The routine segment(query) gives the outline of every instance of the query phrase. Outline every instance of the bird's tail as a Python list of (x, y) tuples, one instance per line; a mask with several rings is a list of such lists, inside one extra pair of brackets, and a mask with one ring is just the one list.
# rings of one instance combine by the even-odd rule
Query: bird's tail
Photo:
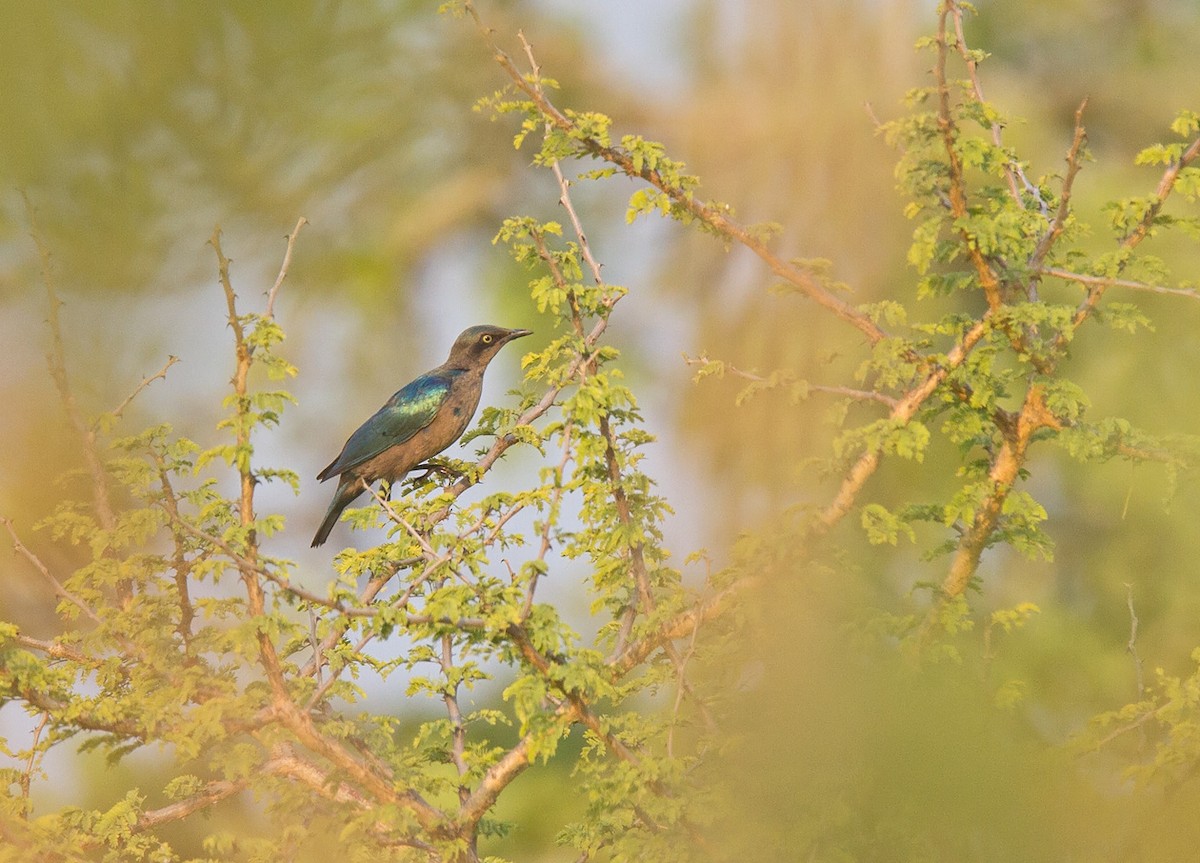
[(325, 543), (345, 507), (362, 494), (365, 489), (361, 480), (356, 477), (342, 480), (337, 489), (323, 520), (314, 537), (311, 546), (315, 548)]

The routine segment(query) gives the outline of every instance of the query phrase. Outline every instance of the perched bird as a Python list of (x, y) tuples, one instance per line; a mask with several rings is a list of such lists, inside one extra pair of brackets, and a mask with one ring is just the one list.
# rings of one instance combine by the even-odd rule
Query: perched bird
[(489, 362), (508, 341), (531, 334), (530, 330), (481, 325), (466, 329), (456, 340), (445, 363), (410, 382), (394, 394), (387, 403), (352, 434), (336, 459), (317, 475), (322, 482), (334, 476), (340, 477), (335, 495), (313, 540), (312, 547), (322, 546), (344, 509), (378, 480), (398, 481), (419, 464), (444, 450), (464, 433), (480, 401), (483, 374)]

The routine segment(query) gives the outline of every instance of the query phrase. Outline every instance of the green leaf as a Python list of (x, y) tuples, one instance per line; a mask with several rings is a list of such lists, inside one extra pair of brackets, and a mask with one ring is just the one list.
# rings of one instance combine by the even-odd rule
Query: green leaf
[(905, 535), (910, 541), (916, 541), (916, 535), (912, 527), (902, 519), (879, 504), (868, 504), (861, 510), (862, 527), (866, 530), (869, 542), (873, 545), (888, 544), (895, 546), (901, 534)]

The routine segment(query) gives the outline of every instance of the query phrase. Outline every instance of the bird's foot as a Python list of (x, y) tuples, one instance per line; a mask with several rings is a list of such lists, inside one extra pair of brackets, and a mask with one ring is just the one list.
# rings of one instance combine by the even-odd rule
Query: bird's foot
[(415, 479), (418, 482), (422, 482), (435, 473), (447, 478), (456, 480), (465, 474), (464, 472), (453, 467), (443, 462), (431, 462), (422, 463), (415, 466), (412, 470), (417, 470), (424, 469), (424, 473)]

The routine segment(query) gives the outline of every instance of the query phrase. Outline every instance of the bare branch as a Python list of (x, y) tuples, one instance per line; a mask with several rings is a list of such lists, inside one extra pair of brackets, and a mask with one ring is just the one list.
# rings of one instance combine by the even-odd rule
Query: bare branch
[(57, 596), (69, 602), (81, 611), (89, 620), (98, 625), (103, 625), (101, 618), (84, 601), (67, 589), (50, 571), (43, 561), (22, 542), (16, 531), (12, 521), (6, 517), (0, 516), (0, 523), (5, 526), (13, 542), (13, 548), (24, 557), (33, 566), (52, 588)]
[(268, 293), (264, 316), (268, 318), (274, 318), (274, 306), (277, 294), (287, 275), (291, 262), (295, 241), (300, 231), (308, 222), (304, 217), (300, 217), (291, 233), (287, 238), (287, 243), (284, 256), (277, 278)]
[[(334, 778), (311, 762), (298, 756), (288, 746), (281, 746), (276, 748), (280, 754), (261, 765), (258, 773), (286, 777), (302, 783), (320, 795), (337, 803), (350, 803), (363, 810), (371, 809), (373, 803), (351, 786)], [(201, 791), (187, 798), (153, 810), (144, 811), (130, 828), (132, 833), (145, 833), (166, 824), (178, 821), (209, 808), (249, 788), (251, 779), (236, 780), (218, 780), (207, 783)], [(397, 841), (392, 828), (380, 822), (373, 831), (376, 837), (393, 843)], [(406, 837), (399, 840), (401, 844), (428, 850), (432, 847), (416, 839)], [(97, 838), (89, 843), (89, 848), (101, 844)]]
[(40, 738), (50, 719), (50, 713), (43, 711), (40, 720), (33, 733), (33, 738), (30, 745), (25, 766), (20, 775), (19, 784), (22, 799), (28, 800), (30, 793), (33, 774), (37, 764), (40, 751), (39, 746)]
[(400, 787), (393, 777), (383, 775), (362, 762), (343, 746), (341, 742), (330, 738), (320, 732), (314, 724), (311, 715), (297, 708), (292, 701), (276, 703), (277, 717), (307, 748), (331, 762), (339, 772), (357, 784), (371, 798), (379, 804), (394, 804), (411, 812), (422, 827), (434, 835), (443, 835), (443, 814), (414, 790)]
[[(893, 409), (900, 402), (897, 398), (875, 391), (858, 389), (841, 386), (820, 385), (803, 382), (808, 391), (843, 396), (856, 401), (876, 401)], [(754, 382), (766, 382), (768, 377), (744, 370), (725, 362), (724, 369), (739, 378)], [(703, 366), (709, 362), (707, 356), (689, 357), (685, 355), (684, 360), (687, 365)]]
[(1066, 222), (1069, 216), (1073, 182), (1080, 169), (1083, 151), (1087, 139), (1086, 130), (1083, 124), (1083, 114), (1089, 101), (1086, 97), (1076, 109), (1073, 138), (1066, 157), (1067, 170), (1063, 179), (1058, 208), (1048, 230), (1042, 237), (1029, 259), (1029, 268), (1038, 271), (1047, 255), (1064, 230)]
[(1200, 300), (1200, 291), (1189, 288), (1171, 287), (1133, 280), (1076, 273), (1062, 268), (1049, 267), (1039, 270), (1039, 274), (1090, 286), (1109, 287), (1116, 287), (1162, 295), (1179, 296), (1190, 299)]
[(458, 790), (460, 804), (465, 803), (469, 795), (468, 787), (463, 782), (468, 771), (468, 766), (465, 760), (466, 730), (463, 717), (458, 703), (457, 692), (459, 687), (457, 683), (449, 683), (453, 678), (453, 646), (450, 634), (443, 634), (441, 641), (440, 665), (447, 681), (447, 687), (442, 694), (451, 727), (452, 742), (450, 756), (460, 778)]
[(1062, 429), (1062, 423), (1046, 405), (1045, 390), (1043, 384), (1034, 384), (1028, 387), (1021, 409), (1003, 425), (1004, 441), (992, 458), (988, 476), (990, 491), (976, 508), (970, 524), (960, 535), (950, 568), (940, 587), (940, 595), (926, 615), (919, 629), (918, 644), (924, 645), (938, 626), (939, 614), (949, 601), (964, 594), (977, 571), (982, 554), (999, 524), (1005, 502), (1018, 480), (1027, 455), (1027, 450), (1036, 432), (1043, 428)]
[(179, 603), (180, 619), (176, 629), (184, 644), (185, 650), (190, 650), (191, 628), (194, 617), (194, 610), (190, 599), (189, 578), (191, 571), (191, 564), (187, 557), (183, 531), (180, 526), (185, 521), (179, 512), (176, 494), (162, 454), (155, 450), (153, 457), (158, 472), (162, 496), (158, 504), (167, 512), (173, 540), (172, 565)]
[(1145, 697), (1145, 688), (1143, 668), (1143, 663), (1138, 653), (1137, 644), (1139, 621), (1134, 604), (1132, 583), (1125, 583), (1126, 591), (1126, 600), (1130, 618), (1130, 632), (1126, 647), (1134, 665), (1137, 696), (1139, 700)]
[(114, 418), (120, 418), (124, 411), (135, 398), (155, 380), (164, 379), (170, 367), (179, 362), (178, 356), (170, 355), (163, 367), (153, 375), (143, 378), (134, 390), (113, 410), (108, 413)]
[[(93, 507), (101, 527), (108, 532), (115, 530), (117, 521), (108, 486), (108, 477), (99, 454), (96, 439), (96, 430), (84, 421), (69, 383), (59, 312), (62, 302), (56, 289), (50, 252), (43, 239), (36, 220), (36, 212), (28, 196), (21, 191), (32, 237), (40, 256), (42, 278), (48, 299), (48, 312), (47, 323), (50, 330), (52, 347), (47, 357), (49, 368), (69, 423), (77, 435), (92, 484)], [(123, 579), (116, 588), (118, 599), (124, 604), (132, 595), (132, 585)]]
[[(70, 728), (103, 733), (143, 743), (150, 739), (150, 734), (145, 726), (132, 719), (124, 718), (98, 718), (95, 712), (84, 711), (71, 715)], [(55, 717), (63, 717), (67, 712), (69, 703), (41, 690), (18, 685), (9, 690), (13, 695), (40, 711)]]

